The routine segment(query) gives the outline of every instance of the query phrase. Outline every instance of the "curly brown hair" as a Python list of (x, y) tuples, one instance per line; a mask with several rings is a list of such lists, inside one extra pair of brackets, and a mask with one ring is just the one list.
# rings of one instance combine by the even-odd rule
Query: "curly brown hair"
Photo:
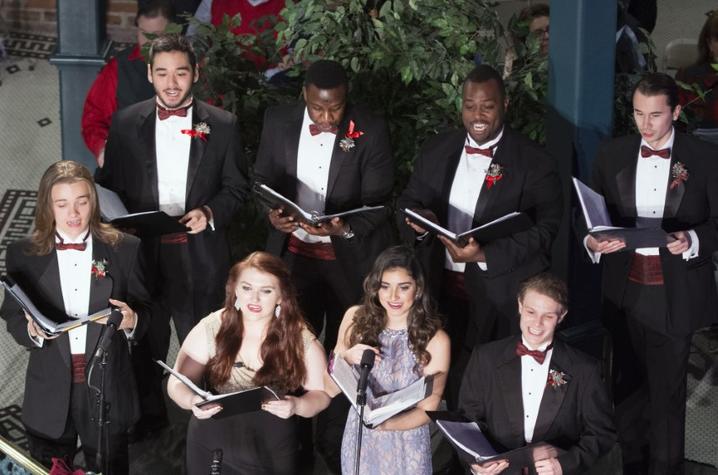
[(427, 344), (442, 326), (442, 322), (436, 310), (432, 300), (426, 288), (426, 282), (422, 267), (412, 250), (405, 246), (395, 246), (387, 249), (378, 256), (371, 271), (364, 280), (364, 296), (361, 304), (354, 316), (348, 335), (349, 347), (361, 342), (371, 346), (379, 346), (379, 335), (386, 326), (387, 322), (386, 311), (381, 305), (378, 295), (384, 273), (389, 270), (400, 268), (405, 269), (416, 282), (416, 291), (414, 303), (409, 313), (407, 325), (409, 344), (411, 349), (420, 365), (425, 366), (431, 361), (431, 355), (426, 349)]
[(245, 269), (252, 268), (271, 274), (278, 279), (281, 298), (281, 312), (278, 318), (272, 318), (264, 340), (261, 345), (260, 353), (263, 364), (257, 371), (253, 379), (256, 386), (270, 386), (281, 391), (293, 391), (299, 389), (305, 381), (307, 373), (304, 361), (303, 329), (307, 327), (298, 305), (295, 289), (291, 281), (289, 271), (281, 259), (265, 252), (254, 252), (230, 269), (226, 287), (226, 295), (222, 322), (215, 338), (216, 344), (216, 353), (208, 362), (206, 367), (208, 382), (215, 388), (227, 382), (241, 346), (244, 329), (242, 315), (235, 307), (236, 297), (235, 290), (241, 274)]
[(80, 182), (86, 183), (88, 187), (90, 206), (89, 228), (94, 238), (114, 247), (122, 240), (122, 233), (109, 224), (102, 223), (95, 184), (90, 171), (84, 166), (77, 162), (69, 160), (63, 160), (54, 163), (44, 172), (39, 185), (35, 218), (35, 226), (30, 239), (30, 245), (28, 251), (31, 255), (47, 255), (54, 249), (55, 241), (55, 220), (53, 211), (52, 194), (53, 187), (58, 184), (72, 184)]

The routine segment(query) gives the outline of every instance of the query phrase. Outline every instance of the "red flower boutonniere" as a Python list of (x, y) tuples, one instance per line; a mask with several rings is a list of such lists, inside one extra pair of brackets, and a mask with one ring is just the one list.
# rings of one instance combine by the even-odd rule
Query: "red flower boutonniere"
[(355, 147), (355, 140), (364, 134), (364, 132), (359, 130), (355, 130), (355, 124), (352, 119), (349, 122), (349, 126), (344, 138), (340, 142), (340, 146), (343, 151), (347, 152)]
[(688, 170), (682, 162), (677, 162), (671, 167), (671, 172), (672, 180), (670, 184), (670, 190), (672, 190), (678, 186), (683, 182), (686, 182), (689, 176)]
[(491, 188), (494, 184), (502, 179), (503, 175), (503, 168), (500, 164), (496, 163), (492, 163), (486, 171), (485, 181), (488, 189), (492, 189)]
[(91, 274), (98, 280), (105, 277), (107, 273), (107, 269), (108, 261), (105, 259), (99, 261), (93, 260), (92, 263), (91, 270)]
[(199, 138), (204, 141), (207, 141), (207, 137), (211, 130), (208, 124), (204, 122), (199, 122), (193, 126), (193, 129), (182, 129), (181, 133), (191, 136), (193, 138)]
[(555, 389), (563, 385), (567, 384), (568, 381), (566, 377), (567, 376), (564, 372), (551, 369), (548, 375), (547, 385), (552, 387)]

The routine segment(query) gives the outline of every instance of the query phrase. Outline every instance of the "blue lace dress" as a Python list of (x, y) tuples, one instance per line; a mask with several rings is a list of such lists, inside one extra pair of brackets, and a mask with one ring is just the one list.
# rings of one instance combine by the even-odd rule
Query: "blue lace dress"
[[(432, 466), (429, 426), (426, 424), (414, 429), (399, 431), (382, 431), (363, 428), (360, 470), (361, 474), (413, 475), (432, 474)], [(396, 330), (384, 329), (379, 336), (382, 358), (380, 362), (375, 365), (370, 374), (369, 385), (372, 394), (376, 397), (402, 389), (422, 376), (421, 369), (409, 347), (407, 330)], [(355, 450), (357, 434), (358, 415), (354, 409), (350, 408), (342, 442), (341, 457), (342, 473), (346, 475), (354, 473)]]

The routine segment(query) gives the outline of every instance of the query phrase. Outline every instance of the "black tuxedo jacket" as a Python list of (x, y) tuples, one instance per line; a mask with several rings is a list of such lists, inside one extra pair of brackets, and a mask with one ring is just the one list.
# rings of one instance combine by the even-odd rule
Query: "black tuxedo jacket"
[[(483, 245), (486, 256), (487, 271), (480, 270), (477, 264), (467, 264), (465, 274), (467, 289), (471, 299), (488, 299), (496, 308), (512, 313), (503, 317), (515, 317), (516, 291), (521, 281), (548, 268), (550, 264), (550, 250), (561, 220), (562, 212), (561, 187), (554, 160), (537, 145), (506, 126), (491, 164), (501, 164), (504, 176), (489, 189), (482, 183), (476, 183), (482, 190), (474, 211), (472, 228), (515, 211), (526, 211), (535, 223), (530, 229), (505, 237)], [(445, 132), (427, 141), (415, 163), (409, 183), (397, 202), (397, 208), (423, 208), (432, 210), (443, 225), (447, 223), (450, 192), (466, 139), (466, 131), (462, 129)], [(432, 235), (417, 243), (414, 231), (404, 223), (404, 214), (399, 214), (398, 218), (403, 237), (417, 246), (417, 251), (422, 258), (434, 292), (438, 295), (440, 280), (444, 269), (445, 246)]]
[[(383, 119), (376, 117), (357, 107), (347, 106), (343, 119), (339, 125), (330, 164), (325, 205), (325, 214), (346, 211), (366, 205), (387, 205), (385, 209), (357, 214), (345, 218), (355, 235), (352, 239), (331, 236), (337, 259), (349, 277), (360, 286), (363, 278), (371, 267), (376, 256), (392, 243), (392, 232), (389, 218), (391, 214), (390, 204), (394, 175), (394, 170), (387, 128)], [(293, 201), (297, 194), (297, 158), (299, 142), (305, 107), (304, 103), (268, 108), (265, 114), (261, 141), (254, 169), (257, 181), (266, 184)], [(271, 253), (281, 255), (285, 250), (287, 235), (271, 227), (266, 248)], [(350, 119), (355, 122), (355, 129), (365, 133), (355, 140), (355, 147), (347, 151), (341, 149), (340, 142), (347, 131)]]
[[(689, 174), (688, 180), (670, 190), (671, 174), (667, 183), (659, 184), (667, 189), (662, 226), (667, 232), (695, 230), (699, 241), (699, 256), (685, 262), (681, 255), (673, 255), (665, 248), (659, 248), (664, 277), (669, 317), (667, 324), (668, 333), (685, 334), (707, 325), (715, 320), (718, 306), (711, 256), (718, 247), (718, 147), (685, 134), (676, 132), (671, 159), (671, 167), (678, 162), (682, 162)], [(596, 191), (604, 195), (612, 222), (617, 226), (634, 226), (637, 214), (635, 200), (637, 159), (641, 140), (639, 135), (618, 138), (603, 144), (599, 151), (593, 171), (592, 186)], [(603, 289), (604, 309), (608, 312), (620, 307), (626, 286), (632, 252), (619, 252), (601, 256), (603, 267)]]
[[(9, 332), (18, 343), (30, 349), (26, 378), (22, 417), (26, 426), (50, 438), (57, 438), (63, 433), (69, 412), (72, 378), (72, 369), (69, 338), (67, 332), (53, 340), (45, 340), (42, 347), (37, 347), (28, 336), (26, 317), (14, 299), (6, 295), (0, 312)], [(116, 248), (93, 238), (93, 261), (105, 259), (108, 263), (106, 276), (91, 279), (89, 313), (97, 312), (109, 306), (108, 298), (113, 298), (126, 302), (139, 315), (133, 338), (140, 339), (150, 324), (149, 296), (144, 283), (143, 264), (139, 250), (140, 241), (126, 234)], [(46, 316), (65, 315), (56, 250), (44, 256), (29, 255), (25, 252), (29, 241), (23, 240), (9, 245), (7, 253), (8, 273)], [(106, 377), (106, 401), (110, 403), (109, 419), (114, 433), (128, 428), (139, 418), (139, 405), (126, 337), (124, 331), (117, 331), (111, 340)], [(86, 357), (89, 364), (105, 326), (97, 323), (88, 323), (86, 342)], [(96, 367), (91, 382), (99, 386), (99, 373)]]
[[(223, 301), (225, 283), (230, 260), (226, 228), (248, 194), (247, 168), (243, 157), (236, 117), (227, 112), (198, 100), (194, 100), (192, 124), (205, 123), (211, 128), (205, 140), (196, 137), (191, 140), (187, 180), (185, 210), (188, 211), (206, 205), (212, 210), (215, 232), (208, 227), (201, 234), (188, 234), (193, 279), (197, 282), (195, 294), (210, 295), (217, 302), (196, 303), (202, 307), (195, 309), (196, 315), (204, 315)], [(154, 97), (123, 109), (114, 115), (106, 147), (104, 167), (97, 171), (97, 182), (117, 193), (130, 213), (159, 209), (157, 165), (155, 142), (156, 101)], [(142, 239), (147, 252), (149, 270), (157, 268), (159, 239)]]
[[(560, 340), (555, 341), (549, 369), (564, 373), (565, 384), (557, 386), (547, 385), (542, 396), (532, 442), (545, 441), (566, 451), (558, 457), (564, 474), (581, 473), (603, 454), (609, 451), (616, 441), (611, 404), (599, 375), (598, 364), (588, 356), (572, 348)], [(515, 347), (521, 336), (514, 336), (477, 347), (474, 351), (465, 372), (459, 396), (459, 408), (469, 419), (476, 421), (498, 451), (511, 450), (525, 445), (520, 357), (515, 354)], [(520, 467), (509, 467), (509, 473), (521, 473)]]

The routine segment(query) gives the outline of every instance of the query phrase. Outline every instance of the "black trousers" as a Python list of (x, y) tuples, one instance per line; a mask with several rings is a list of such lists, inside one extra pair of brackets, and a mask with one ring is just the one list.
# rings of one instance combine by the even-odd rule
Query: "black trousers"
[(614, 363), (621, 380), (615, 394), (623, 399), (616, 402), (616, 417), (619, 440), (622, 448), (624, 463), (642, 462), (651, 474), (682, 474), (683, 470), (685, 427), (686, 381), (691, 334), (682, 335), (666, 334), (665, 327), (668, 317), (665, 290), (663, 286), (646, 286), (629, 282), (622, 304), (625, 321), (625, 333), (617, 334), (618, 324), (614, 323), (612, 334), (614, 341)]
[[(328, 354), (336, 345), (338, 330), (343, 316), (347, 309), (358, 302), (360, 290), (353, 285), (337, 261), (326, 261), (307, 257), (287, 252), (284, 259), (291, 271), (293, 282), (298, 292), (298, 300), (308, 322), (317, 336), (324, 330), (324, 348)], [(318, 414), (314, 441), (317, 449), (331, 473), (341, 473), (341, 441), (348, 411), (348, 403), (341, 393), (335, 397), (328, 408)], [(300, 420), (299, 430), (303, 459), (311, 457), (312, 448), (311, 419)]]
[(31, 456), (45, 466), (52, 467), (52, 457), (65, 459), (71, 466), (77, 447), (77, 439), (79, 435), (86, 462), (86, 469), (110, 475), (123, 475), (129, 473), (128, 443), (126, 433), (122, 431), (114, 431), (118, 421), (110, 421), (107, 432), (103, 435), (104, 455), (109, 454), (109, 458), (104, 459), (103, 465), (108, 464), (108, 470), (98, 467), (95, 462), (97, 451), (98, 430), (95, 420), (97, 412), (94, 397), (90, 392), (85, 384), (72, 384), (70, 406), (66, 426), (61, 436), (56, 439), (52, 439), (29, 428), (25, 428)]

